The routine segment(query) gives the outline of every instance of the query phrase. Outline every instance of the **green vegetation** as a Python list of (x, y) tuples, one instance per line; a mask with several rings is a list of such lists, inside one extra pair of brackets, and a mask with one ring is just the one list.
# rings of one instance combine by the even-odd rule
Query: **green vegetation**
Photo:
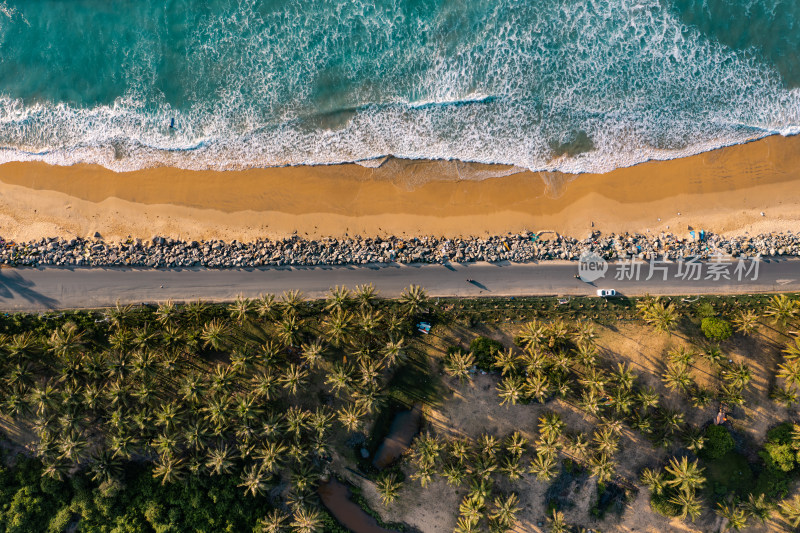
[(701, 328), (705, 336), (710, 340), (717, 341), (725, 341), (733, 335), (733, 329), (730, 323), (726, 320), (716, 317), (706, 317), (701, 320)]
[(70, 523), (85, 531), (251, 531), (267, 519), (280, 520), (294, 531), (316, 531), (331, 522), (314, 491), (331, 462), (333, 448), (347, 449), (350, 437), (378, 418), (384, 407), (432, 400), (437, 391), (425, 353), (408, 342), (415, 318), (427, 302), (423, 290), (412, 286), (399, 301), (378, 300), (371, 285), (352, 291), (335, 286), (325, 302), (307, 302), (298, 291), (288, 291), (279, 300), (270, 294), (253, 301), (241, 297), (228, 306), (200, 303), (178, 306), (168, 302), (156, 307), (115, 307), (100, 314), (92, 312), (8, 316), (0, 322), (0, 378), (3, 384), (0, 395), (7, 434), (36, 458), (8, 457), (2, 475), (3, 504), (0, 531), (60, 531)]
[(735, 448), (735, 444), (730, 432), (725, 426), (717, 425), (709, 425), (705, 431), (705, 444), (700, 454), (705, 458), (710, 459), (721, 459)]
[[(702, 523), (715, 513), (723, 518), (722, 527), (736, 529), (773, 518), (796, 528), (800, 520), (800, 501), (793, 495), (800, 472), (800, 425), (795, 411), (800, 389), (800, 344), (797, 300), (787, 296), (616, 299), (574, 298), (560, 305), (555, 298), (447, 299), (429, 303), (420, 287), (410, 287), (399, 300), (382, 300), (369, 285), (352, 291), (335, 286), (325, 301), (308, 301), (295, 291), (222, 305), (195, 303), (0, 317), (0, 404), (6, 452), (0, 470), (0, 531), (287, 531), (302, 533), (346, 531), (323, 507), (317, 489), (329, 474), (375, 488), (351, 487), (351, 499), (387, 529), (408, 530), (392, 513), (406, 499), (438, 482), (452, 489), (457, 533), (511, 530), (520, 519), (545, 522), (554, 530), (604, 529), (623, 518), (627, 502), (644, 486), (656, 513)], [(432, 415), (402, 459), (381, 471), (371, 462), (397, 414), (418, 405)], [(756, 401), (785, 414), (762, 421), (760, 434), (747, 427)], [(445, 407), (472, 401), (482, 404), (455, 412), (489, 420), (448, 420)], [(529, 485), (541, 485), (542, 513), (532, 516)], [(416, 334), (414, 325), (422, 316), (434, 326), (429, 336)], [(642, 346), (655, 338), (664, 340), (657, 352)], [(574, 505), (580, 492), (586, 505)]]

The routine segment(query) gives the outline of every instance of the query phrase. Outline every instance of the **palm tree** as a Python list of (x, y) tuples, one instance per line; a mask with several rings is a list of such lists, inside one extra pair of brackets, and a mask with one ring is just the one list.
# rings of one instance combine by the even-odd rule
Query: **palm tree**
[(758, 325), (758, 321), (760, 317), (758, 313), (751, 309), (746, 310), (741, 310), (733, 320), (733, 324), (736, 328), (736, 330), (744, 335), (752, 335), (757, 329)]
[(539, 419), (539, 432), (542, 437), (547, 438), (558, 439), (562, 434), (565, 427), (565, 424), (559, 415), (554, 412), (549, 412), (542, 415)]
[(305, 385), (306, 378), (308, 377), (308, 371), (291, 362), (283, 370), (279, 379), (285, 389), (287, 389), (292, 395), (296, 395), (299, 389)]
[(383, 357), (384, 357), (383, 362), (387, 368), (393, 367), (396, 362), (405, 359), (404, 349), (405, 341), (402, 337), (396, 340), (391, 337), (387, 342), (382, 351)]
[(324, 330), (330, 343), (334, 346), (339, 347), (343, 345), (349, 336), (352, 320), (352, 316), (347, 310), (337, 309), (335, 311), (326, 316), (323, 322)]
[(495, 352), (493, 365), (492, 366), (501, 370), (501, 375), (505, 377), (508, 373), (516, 373), (517, 369), (516, 365), (518, 358), (510, 348), (506, 350), (499, 350)]
[(539, 480), (548, 481), (554, 478), (556, 474), (556, 469), (557, 459), (551, 454), (538, 454), (531, 462), (529, 470), (530, 473), (535, 475)]
[(657, 407), (659, 403), (660, 395), (651, 387), (645, 387), (637, 392), (637, 399), (642, 409), (655, 408)]
[(18, 362), (27, 359), (39, 351), (39, 344), (31, 331), (27, 331), (12, 335), (10, 338), (3, 336), (5, 343), (4, 347), (10, 359)]
[(693, 406), (697, 408), (702, 408), (706, 407), (710, 405), (714, 398), (713, 392), (708, 389), (702, 386), (696, 386), (691, 394), (691, 401)]
[(687, 365), (683, 362), (669, 362), (666, 371), (662, 376), (662, 380), (667, 388), (671, 390), (680, 390), (684, 392), (688, 391), (693, 383), (693, 381)]
[(356, 317), (356, 328), (367, 341), (368, 342), (373, 339), (378, 328), (379, 328), (382, 315), (380, 311), (369, 307), (362, 307), (359, 311)]
[(328, 311), (341, 311), (345, 309), (351, 301), (351, 295), (349, 290), (344, 286), (337, 286), (329, 290), (329, 294), (326, 301), (325, 309)]
[(525, 468), (522, 466), (521, 455), (514, 454), (504, 458), (503, 463), (500, 468), (500, 471), (506, 475), (510, 481), (516, 481), (520, 479), (525, 472)]
[(724, 379), (734, 387), (738, 389), (743, 389), (748, 385), (752, 378), (751, 370), (749, 368), (744, 362), (738, 362), (740, 363), (735, 363), (728, 368), (723, 375)]
[(517, 376), (510, 376), (501, 380), (497, 387), (498, 395), (501, 399), (500, 405), (504, 405), (508, 403), (515, 406), (519, 400), (523, 397), (524, 384), (521, 378)]
[(544, 403), (551, 393), (550, 381), (548, 377), (540, 371), (537, 371), (528, 376), (525, 382), (525, 392), (528, 397), (535, 399), (540, 403)]
[(668, 500), (679, 508), (679, 512), (678, 516), (682, 519), (686, 519), (688, 516), (693, 522), (702, 512), (702, 505), (701, 500), (697, 497), (693, 491), (680, 491)]
[(318, 510), (308, 507), (297, 507), (294, 511), (291, 524), (294, 533), (315, 533), (321, 529), (323, 525), (322, 515)]
[(288, 519), (288, 515), (279, 509), (273, 509), (260, 521), (261, 533), (285, 533), (286, 529), (284, 525)]
[(330, 386), (330, 389), (338, 398), (342, 392), (346, 392), (351, 387), (352, 381), (352, 369), (347, 364), (338, 362), (333, 365), (332, 369), (328, 374), (327, 372), (325, 383)]
[(192, 302), (186, 307), (186, 311), (189, 316), (195, 325), (199, 325), (208, 310), (208, 305), (204, 302), (198, 299), (197, 301)]
[(777, 377), (784, 379), (787, 384), (800, 388), (800, 358), (795, 359), (786, 359), (785, 362), (778, 365)]
[(684, 441), (688, 449), (692, 451), (693, 453), (698, 454), (704, 447), (706, 439), (701, 431), (695, 430), (691, 430), (685, 435)]
[(172, 300), (167, 300), (159, 305), (155, 312), (157, 322), (163, 327), (170, 325), (174, 325), (179, 315), (175, 305)]
[(468, 437), (463, 439), (455, 439), (450, 442), (450, 455), (460, 463), (464, 463), (469, 456), (472, 450), (471, 442)]
[(422, 310), (427, 301), (427, 296), (425, 291), (421, 286), (411, 284), (411, 286), (404, 290), (399, 299), (399, 301), (407, 316), (415, 316)]
[(787, 385), (788, 386), (778, 387), (772, 391), (771, 396), (774, 401), (784, 404), (788, 409), (798, 402), (798, 391), (792, 387)]
[(261, 461), (261, 468), (267, 473), (272, 473), (277, 471), (284, 459), (283, 456), (289, 448), (281, 442), (275, 441), (265, 441), (255, 453), (255, 457)]
[(362, 308), (372, 307), (378, 295), (378, 292), (371, 282), (370, 284), (358, 285), (355, 287), (354, 294), (355, 299), (357, 300)]
[(162, 455), (157, 458), (154, 463), (153, 473), (153, 477), (161, 480), (161, 484), (169, 483), (173, 483), (183, 478), (183, 459), (177, 458), (171, 455)]
[(800, 495), (795, 495), (791, 500), (787, 499), (779, 504), (779, 511), (782, 519), (793, 528), (797, 528), (800, 527)]
[(459, 511), (461, 516), (469, 520), (479, 521), (482, 518), (485, 505), (485, 500), (483, 496), (479, 494), (468, 494), (462, 501), (459, 506)]
[(53, 331), (49, 340), (50, 351), (60, 358), (67, 358), (76, 354), (84, 345), (84, 335), (74, 323), (68, 322), (60, 328)]
[(672, 479), (666, 481), (667, 485), (678, 487), (683, 493), (689, 493), (703, 486), (706, 480), (702, 474), (703, 469), (698, 466), (698, 460), (690, 463), (685, 455), (679, 460), (674, 457), (670, 459), (669, 464), (665, 467), (665, 471), (672, 475)]
[(593, 323), (589, 321), (580, 321), (575, 324), (575, 329), (573, 333), (573, 338), (576, 344), (577, 345), (590, 344), (594, 342), (595, 332), (595, 328)]
[(684, 414), (681, 412), (668, 409), (664, 409), (661, 414), (660, 419), (662, 425), (666, 433), (670, 435), (680, 431), (684, 423)]
[(301, 341), (301, 321), (295, 313), (287, 313), (277, 326), (277, 336), (286, 347), (296, 346)]
[(245, 487), (245, 494), (249, 494), (253, 496), (263, 493), (267, 485), (266, 482), (266, 476), (260, 465), (252, 464), (245, 467), (241, 477), (242, 483), (238, 484), (239, 487)]
[(475, 365), (475, 355), (471, 352), (466, 353), (459, 349), (457, 349), (449, 353), (444, 363), (444, 369), (447, 374), (453, 377), (457, 377), (460, 382), (466, 381), (470, 376), (470, 369)]
[(354, 403), (339, 407), (337, 413), (337, 417), (340, 422), (346, 429), (352, 432), (356, 431), (361, 426), (361, 420), (365, 413), (361, 407)]
[(457, 487), (463, 482), (467, 475), (467, 470), (464, 464), (460, 462), (449, 464), (445, 464), (442, 468), (441, 474), (451, 486)]
[(303, 359), (303, 362), (308, 365), (309, 368), (314, 369), (318, 367), (322, 361), (322, 357), (326, 350), (318, 339), (313, 342), (309, 343), (303, 343), (301, 347), (302, 352), (300, 354)]
[(453, 533), (475, 533), (480, 531), (479, 526), (479, 519), (472, 517), (459, 516), (457, 519), (456, 526)]
[(299, 315), (303, 310), (305, 303), (305, 299), (303, 293), (298, 290), (291, 290), (283, 293), (281, 304), (286, 314)]
[(617, 451), (619, 446), (619, 437), (609, 428), (604, 428), (594, 432), (593, 436), (593, 440), (595, 444), (595, 449), (600, 453), (606, 455), (611, 455)]
[(565, 519), (563, 512), (558, 511), (555, 509), (553, 509), (552, 516), (547, 518), (548, 525), (550, 533), (567, 533), (569, 530), (569, 526), (566, 524)]
[(747, 525), (747, 515), (742, 508), (737, 505), (732, 505), (717, 503), (717, 514), (727, 520), (727, 524), (722, 531), (729, 531), (733, 530), (740, 531)]
[(114, 458), (112, 454), (104, 449), (93, 456), (90, 464), (91, 476), (92, 480), (99, 483), (119, 479), (122, 473), (122, 466), (121, 462)]
[(493, 503), (493, 510), (489, 517), (495, 521), (504, 529), (509, 529), (514, 526), (517, 520), (516, 516), (521, 509), (519, 506), (519, 499), (516, 494), (512, 493), (505, 497), (501, 496), (495, 497)]
[(678, 319), (678, 314), (671, 302), (666, 304), (658, 298), (643, 312), (643, 318), (645, 322), (653, 327), (658, 331), (666, 333), (673, 329), (677, 325)]
[(595, 344), (579, 344), (575, 353), (576, 360), (587, 369), (595, 367), (597, 363), (597, 348)]
[(524, 325), (522, 330), (518, 336), (523, 347), (527, 350), (534, 350), (541, 346), (544, 340), (544, 327), (538, 320), (534, 319)]
[(588, 390), (596, 393), (600, 396), (605, 396), (605, 388), (608, 381), (608, 378), (606, 374), (602, 369), (595, 367), (591, 367), (582, 375), (578, 381), (582, 385)]
[(230, 318), (240, 325), (246, 321), (253, 312), (253, 301), (245, 297), (241, 294), (239, 294), (234, 302), (228, 306), (229, 314)]
[(797, 316), (798, 310), (797, 301), (790, 299), (787, 295), (781, 294), (772, 297), (766, 307), (765, 312), (765, 316), (771, 317), (774, 323), (782, 327), (784, 327)]
[(592, 389), (587, 389), (582, 391), (581, 397), (578, 402), (579, 407), (588, 413), (596, 416), (601, 412), (600, 396)]
[(319, 477), (317, 473), (313, 470), (312, 466), (307, 463), (303, 463), (292, 471), (291, 478), (291, 483), (294, 491), (300, 494), (307, 494), (312, 491)]
[(568, 452), (575, 458), (580, 461), (586, 461), (589, 455), (590, 442), (584, 433), (578, 433), (575, 437), (568, 441), (567, 446)]
[(590, 463), (589, 467), (591, 475), (597, 477), (597, 482), (603, 484), (604, 484), (612, 479), (615, 471), (614, 464), (606, 454), (600, 454), (593, 457)]
[(204, 325), (200, 336), (204, 343), (204, 347), (210, 347), (216, 351), (220, 351), (226, 343), (229, 332), (229, 329), (227, 324), (219, 319), (213, 319)]
[(105, 318), (114, 329), (119, 330), (125, 328), (129, 321), (132, 309), (131, 305), (122, 306), (117, 299), (115, 306), (105, 311)]
[(393, 502), (394, 502), (402, 485), (397, 479), (397, 475), (393, 474), (384, 475), (380, 477), (376, 484), (376, 487), (382, 502), (387, 507)]
[(640, 482), (644, 485), (655, 495), (659, 495), (663, 494), (666, 486), (666, 482), (664, 474), (660, 471), (648, 468), (645, 468), (640, 475)]
[(632, 389), (633, 383), (637, 376), (631, 369), (630, 364), (618, 363), (616, 371), (612, 372), (612, 378), (619, 387), (628, 390)]
[(754, 494), (749, 494), (747, 500), (741, 503), (741, 507), (744, 511), (747, 517), (753, 517), (758, 519), (763, 525), (769, 518), (774, 505), (770, 502), (766, 502), (766, 495), (762, 493), (755, 498)]
[(256, 313), (259, 317), (267, 321), (271, 321), (275, 319), (279, 311), (279, 307), (274, 295), (270, 293), (260, 294), (258, 299), (254, 302), (253, 306)]
[(528, 442), (526, 438), (521, 435), (519, 431), (516, 431), (507, 438), (505, 443), (506, 449), (511, 455), (516, 456), (521, 456), (524, 452)]
[(793, 339), (793, 343), (791, 340), (786, 346), (786, 347), (783, 351), (785, 359), (792, 360), (800, 358), (800, 335), (796, 335)]

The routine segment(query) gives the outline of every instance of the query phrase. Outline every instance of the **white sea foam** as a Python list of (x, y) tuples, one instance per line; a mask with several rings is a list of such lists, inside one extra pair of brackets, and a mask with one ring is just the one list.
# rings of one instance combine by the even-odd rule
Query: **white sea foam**
[[(266, 14), (255, 11), (251, 2), (241, 2), (235, 10), (205, 18), (188, 41), (186, 62), (195, 94), (214, 94), (215, 99), (199, 99), (175, 108), (150, 93), (159, 62), (158, 47), (150, 41), (131, 51), (131, 90), (110, 104), (84, 107), (62, 103), (31, 103), (0, 96), (0, 162), (37, 160), (54, 164), (97, 163), (119, 172), (163, 165), (192, 169), (226, 169), (305, 164), (328, 164), (355, 161), (368, 167), (386, 155), (414, 159), (440, 159), (505, 164), (542, 171), (601, 172), (646, 161), (682, 157), (775, 134), (800, 134), (800, 91), (784, 87), (777, 72), (748, 53), (735, 52), (682, 24), (656, 0), (546, 1), (510, 6), (502, 2), (486, 12), (483, 28), (452, 43), (448, 30), (461, 14), (447, 11), (396, 39), (393, 34), (412, 17), (356, 1), (310, 18), (300, 10)], [(352, 40), (355, 34), (345, 32), (361, 24), (367, 27), (358, 45), (371, 52), (353, 56), (346, 69), (335, 67), (340, 59), (333, 44), (307, 45)], [(314, 124), (315, 116), (333, 114), (351, 110), (332, 123)], [(279, 30), (288, 26), (295, 31), (290, 36)], [(575, 146), (575, 140), (585, 138), (585, 146)]]

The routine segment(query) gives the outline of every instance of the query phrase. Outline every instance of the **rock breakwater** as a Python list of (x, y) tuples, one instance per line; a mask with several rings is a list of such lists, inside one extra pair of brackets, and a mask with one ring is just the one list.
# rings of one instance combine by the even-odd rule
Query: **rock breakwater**
[(530, 262), (552, 260), (577, 260), (585, 252), (594, 252), (608, 260), (631, 258), (649, 259), (654, 258), (675, 259), (695, 256), (705, 259), (718, 254), (734, 256), (800, 256), (800, 233), (781, 233), (726, 237), (707, 233), (703, 239), (680, 237), (670, 233), (605, 235), (596, 232), (582, 240), (558, 235), (525, 233), (484, 238), (449, 239), (432, 237), (410, 238), (360, 238), (307, 240), (296, 236), (279, 240), (259, 240), (254, 242), (184, 241), (158, 236), (148, 240), (128, 239), (124, 242), (106, 243), (99, 236), (70, 239), (53, 238), (27, 242), (0, 241), (0, 264), (20, 266), (106, 266), (227, 268), (273, 266), (297, 266), (392, 263), (501, 262)]

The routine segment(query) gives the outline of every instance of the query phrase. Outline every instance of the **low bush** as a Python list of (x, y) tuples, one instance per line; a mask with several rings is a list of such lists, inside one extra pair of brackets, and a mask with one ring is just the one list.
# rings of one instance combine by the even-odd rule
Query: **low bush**
[(701, 457), (708, 459), (720, 459), (730, 452), (734, 448), (735, 444), (732, 436), (725, 426), (718, 425), (709, 425), (705, 432), (706, 443), (702, 450)]
[(783, 423), (771, 429), (767, 432), (767, 440), (763, 449), (759, 453), (768, 469), (779, 470), (783, 472), (792, 472), (798, 465), (798, 453), (792, 446), (792, 424), (788, 423)]
[(712, 341), (723, 341), (731, 337), (733, 333), (732, 325), (727, 320), (716, 317), (704, 317), (701, 322), (701, 328), (705, 336)]
[(470, 344), (469, 350), (474, 354), (477, 368), (486, 371), (493, 370), (492, 365), (494, 361), (494, 355), (496, 352), (504, 349), (502, 343), (486, 337), (476, 337)]

